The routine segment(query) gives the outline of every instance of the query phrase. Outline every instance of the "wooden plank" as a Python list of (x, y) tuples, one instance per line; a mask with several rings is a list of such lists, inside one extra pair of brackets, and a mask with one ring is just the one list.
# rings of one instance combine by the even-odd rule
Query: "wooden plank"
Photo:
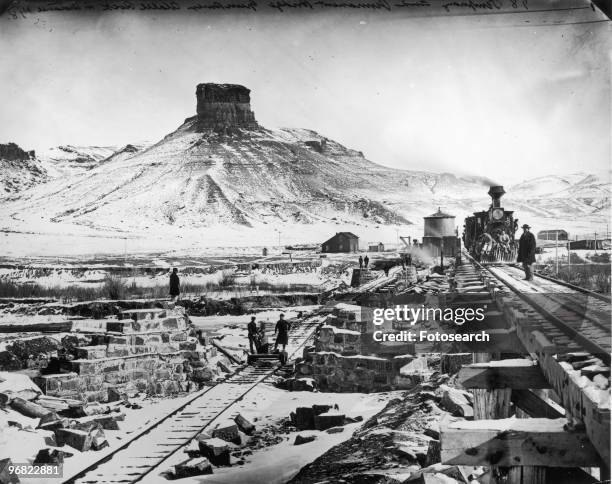
[(450, 465), (491, 466), (533, 466), (556, 467), (582, 467), (599, 466), (601, 462), (599, 455), (584, 432), (569, 432), (564, 430), (567, 419), (511, 419), (446, 422), (442, 423), (440, 429), (441, 451), (442, 463)]
[(524, 389), (513, 389), (511, 393), (511, 400), (516, 406), (524, 411), (532, 417), (537, 418), (557, 419), (565, 416), (563, 409), (550, 400), (542, 398), (532, 391)]
[(459, 373), (458, 379), (462, 386), (466, 388), (495, 389), (509, 388), (516, 389), (537, 389), (550, 388), (550, 385), (544, 377), (538, 365), (536, 364), (522, 365), (519, 361), (525, 361), (529, 362), (531, 360), (508, 360), (507, 365), (503, 360), (492, 363), (480, 363), (463, 366)]

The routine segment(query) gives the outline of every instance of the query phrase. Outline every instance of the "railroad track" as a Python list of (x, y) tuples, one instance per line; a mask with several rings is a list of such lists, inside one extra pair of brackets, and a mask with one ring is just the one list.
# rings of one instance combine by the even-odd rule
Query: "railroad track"
[[(270, 376), (280, 367), (280, 363), (271, 364), (265, 362), (242, 368), (224, 381), (199, 392), (185, 404), (149, 427), (115, 450), (98, 461), (65, 480), (64, 484), (109, 483), (132, 483), (141, 481), (147, 475), (159, 467), (171, 456), (191, 441), (201, 432), (217, 420), (220, 415), (230, 410), (233, 405)], [(295, 357), (313, 335), (316, 329), (323, 321), (324, 316), (313, 316), (291, 327), (287, 349), (290, 358)]]
[(492, 275), (501, 283), (517, 295), (549, 321), (567, 338), (578, 347), (574, 348), (564, 344), (560, 345), (573, 350), (577, 349), (586, 351), (598, 357), (609, 366), (611, 361), (610, 354), (612, 347), (611, 341), (612, 335), (610, 324), (612, 314), (609, 300), (604, 297), (594, 297), (590, 291), (583, 291), (567, 285), (561, 284), (551, 278), (539, 278), (534, 281), (525, 281), (523, 271), (511, 265), (489, 265), (483, 266), (468, 256), (473, 264)]

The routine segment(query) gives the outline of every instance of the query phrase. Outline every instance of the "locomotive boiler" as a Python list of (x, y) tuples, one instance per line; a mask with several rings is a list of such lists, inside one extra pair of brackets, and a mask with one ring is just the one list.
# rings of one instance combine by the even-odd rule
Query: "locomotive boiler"
[(480, 262), (493, 263), (515, 262), (517, 255), (517, 245), (515, 237), (518, 226), (518, 219), (513, 218), (513, 211), (505, 210), (501, 205), (501, 199), (505, 192), (503, 186), (491, 186), (488, 193), (492, 200), (491, 205), (487, 211), (476, 212), (465, 219), (463, 238), (464, 246), (473, 257)]

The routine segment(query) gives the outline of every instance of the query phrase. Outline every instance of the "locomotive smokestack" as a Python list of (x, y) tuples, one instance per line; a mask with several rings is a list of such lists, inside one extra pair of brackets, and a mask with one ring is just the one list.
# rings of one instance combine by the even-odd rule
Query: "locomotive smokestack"
[(494, 208), (499, 207), (501, 207), (500, 198), (506, 193), (503, 187), (504, 186), (491, 186), (488, 192), (492, 199), (492, 205)]

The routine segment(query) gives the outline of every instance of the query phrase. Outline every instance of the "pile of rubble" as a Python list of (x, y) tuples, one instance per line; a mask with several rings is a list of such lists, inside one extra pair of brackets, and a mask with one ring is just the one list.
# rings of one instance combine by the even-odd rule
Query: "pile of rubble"
[(473, 418), (472, 397), (469, 392), (454, 387), (452, 378), (447, 375), (435, 373), (428, 381), (420, 383), (399, 398), (391, 400), (383, 410), (369, 420), (348, 440), (334, 447), (301, 470), (290, 482), (294, 484), (315, 482), (326, 483), (344, 482), (349, 483), (363, 482), (392, 484), (407, 483), (442, 482), (449, 484), (469, 482), (484, 473), (484, 468), (440, 465), (439, 421), (443, 418), (457, 420)]
[[(255, 426), (241, 415), (239, 413), (234, 419), (219, 423), (214, 429), (205, 431), (198, 435), (187, 447), (184, 451), (187, 455), (187, 459), (174, 466), (163, 474), (168, 479), (177, 479), (199, 475), (212, 474), (214, 467), (224, 467), (236, 464), (245, 464), (244, 457), (253, 453), (249, 447), (261, 444), (261, 432), (257, 432)], [(275, 441), (271, 445), (279, 442)]]
[(4, 417), (0, 421), (0, 434), (19, 436), (23, 431), (32, 438), (36, 437), (43, 446), (35, 456), (33, 464), (61, 464), (67, 458), (72, 456), (74, 451), (82, 452), (102, 450), (110, 445), (104, 432), (111, 430), (119, 430), (126, 417), (126, 409), (139, 409), (141, 406), (126, 399), (109, 404), (85, 403), (79, 400), (52, 397), (43, 395), (39, 388), (25, 375), (16, 373), (2, 372), (0, 376), (0, 410)]

